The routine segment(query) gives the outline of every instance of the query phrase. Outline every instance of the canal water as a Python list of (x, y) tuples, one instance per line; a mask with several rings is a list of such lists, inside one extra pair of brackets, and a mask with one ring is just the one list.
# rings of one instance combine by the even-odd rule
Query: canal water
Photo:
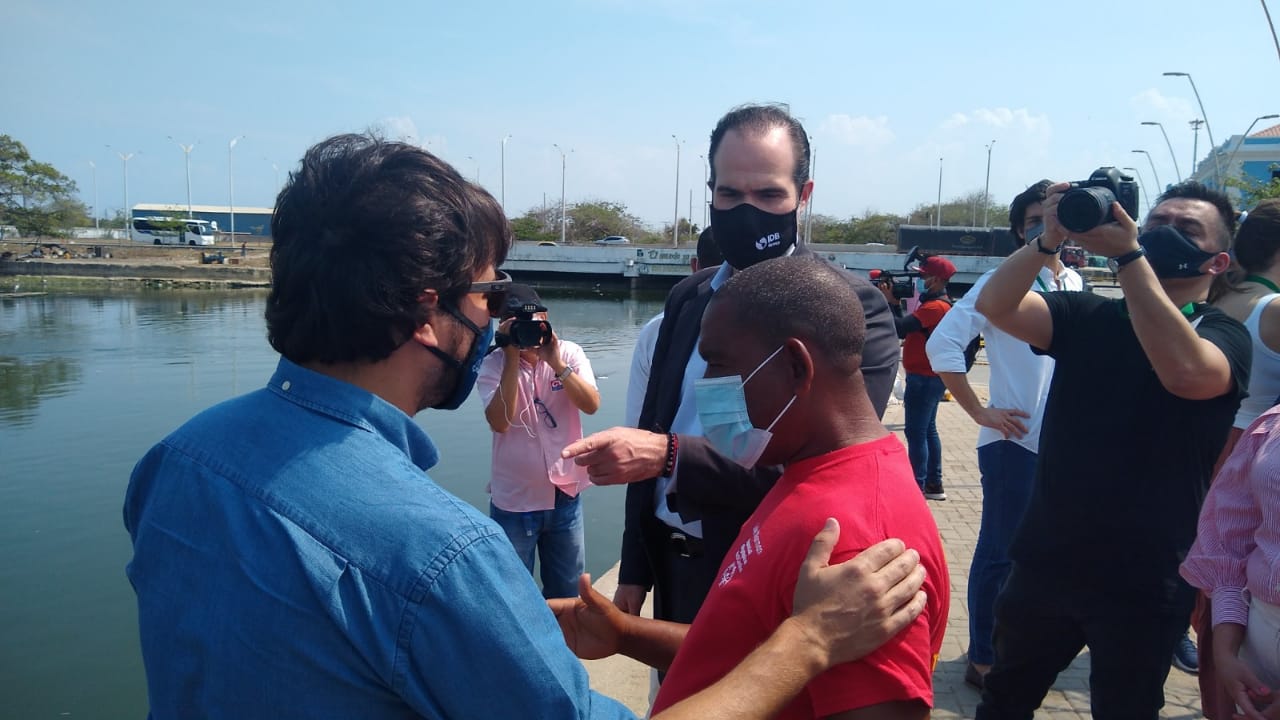
[[(123, 571), (132, 553), (120, 510), (131, 467), (152, 444), (197, 412), (220, 401), (262, 387), (278, 361), (265, 339), (265, 291), (140, 291), (61, 294), (0, 299), (0, 545), (7, 561), (0, 565), (0, 718), (121, 718), (146, 716), (145, 682), (138, 645), (134, 596)], [(661, 309), (663, 294), (614, 294), (585, 290), (542, 293), (558, 334), (583, 346), (597, 375), (602, 399), (601, 411), (583, 419), (586, 433), (621, 424), (632, 348), (640, 326)], [(440, 485), (487, 512), (486, 484), (490, 466), (490, 434), (475, 394), (457, 412), (427, 411), (416, 418), (442, 450), (442, 461), (430, 474)], [(591, 488), (584, 496), (588, 570), (597, 575), (618, 560), (625, 492), (620, 488)]]

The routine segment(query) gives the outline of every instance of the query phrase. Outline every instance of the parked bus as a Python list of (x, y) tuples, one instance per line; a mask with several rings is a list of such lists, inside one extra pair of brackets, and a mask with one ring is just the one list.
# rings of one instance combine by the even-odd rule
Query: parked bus
[(197, 246), (215, 246), (215, 230), (209, 221), (194, 219), (163, 217), (143, 217), (133, 219), (133, 239), (140, 242), (149, 242), (155, 245), (170, 244)]

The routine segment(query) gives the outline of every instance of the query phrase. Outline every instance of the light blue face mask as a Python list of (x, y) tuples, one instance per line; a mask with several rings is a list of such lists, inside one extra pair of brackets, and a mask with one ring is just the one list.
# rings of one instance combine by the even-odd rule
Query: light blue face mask
[(927, 293), (928, 291), (927, 283), (926, 279), (922, 277), (918, 277), (915, 281), (916, 290), (918, 294), (922, 295)]
[(695, 401), (704, 436), (716, 451), (747, 469), (753, 468), (772, 438), (771, 430), (796, 400), (795, 394), (765, 430), (756, 428), (751, 423), (745, 398), (744, 386), (761, 368), (781, 352), (784, 346), (780, 346), (751, 372), (744, 381), (740, 375), (699, 379), (694, 382)]

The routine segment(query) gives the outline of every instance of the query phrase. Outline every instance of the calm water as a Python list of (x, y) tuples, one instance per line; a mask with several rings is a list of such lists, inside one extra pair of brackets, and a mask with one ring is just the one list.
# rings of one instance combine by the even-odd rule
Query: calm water
[[(134, 596), (123, 571), (131, 553), (120, 512), (131, 467), (151, 445), (202, 408), (264, 385), (278, 359), (265, 341), (263, 292), (139, 292), (135, 293), (54, 295), (0, 299), (0, 544), (8, 561), (0, 565), (0, 718), (138, 718), (146, 715), (145, 682), (138, 648)], [(622, 423), (631, 349), (640, 326), (661, 309), (662, 295), (606, 295), (585, 292), (543, 295), (559, 334), (584, 346), (600, 381), (601, 411), (583, 420), (587, 433)], [(427, 411), (416, 418), (442, 450), (441, 464), (431, 472), (433, 479), (465, 500), (486, 510), (491, 437), (475, 395), (458, 412)], [(617, 562), (624, 494), (620, 488), (593, 488), (584, 496), (589, 571), (598, 574)]]

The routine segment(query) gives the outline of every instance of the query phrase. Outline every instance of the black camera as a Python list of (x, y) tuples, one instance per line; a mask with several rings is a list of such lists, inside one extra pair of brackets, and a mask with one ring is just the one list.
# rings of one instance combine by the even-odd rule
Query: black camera
[(1070, 183), (1071, 187), (1062, 197), (1058, 206), (1058, 218), (1061, 225), (1070, 232), (1084, 233), (1102, 224), (1116, 221), (1112, 216), (1111, 204), (1118, 201), (1131, 218), (1136, 219), (1138, 215), (1139, 189), (1135, 179), (1114, 167), (1102, 167), (1092, 173), (1088, 180)]
[(901, 271), (893, 271), (885, 269), (874, 269), (869, 271), (869, 276), (873, 284), (878, 285), (890, 284), (893, 298), (900, 300), (908, 299), (915, 295), (914, 279), (923, 276), (913, 267), (913, 263), (917, 263), (926, 257), (919, 251), (919, 247), (915, 246), (910, 249)]
[(499, 348), (510, 344), (521, 349), (537, 348), (550, 342), (552, 335), (552, 327), (549, 321), (534, 319), (533, 315), (538, 312), (545, 312), (546, 308), (536, 303), (526, 303), (512, 310), (513, 319), (506, 334), (499, 334), (495, 339), (495, 343)]

